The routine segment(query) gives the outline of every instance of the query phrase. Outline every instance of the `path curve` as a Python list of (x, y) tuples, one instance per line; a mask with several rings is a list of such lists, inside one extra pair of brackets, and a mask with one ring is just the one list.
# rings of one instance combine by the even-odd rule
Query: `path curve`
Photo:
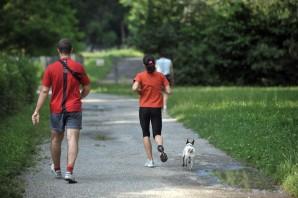
[[(75, 184), (68, 184), (63, 180), (54, 179), (50, 172), (50, 161), (49, 142), (44, 143), (41, 147), (41, 151), (38, 164), (27, 171), (24, 177), (26, 181), (26, 191), (23, 197), (38, 198), (69, 198), (118, 197), (141, 198), (145, 197), (178, 198), (182, 197), (227, 198), (287, 198), (287, 195), (278, 189), (272, 190), (243, 189), (229, 186), (223, 183), (216, 177), (209, 173), (215, 170), (242, 169), (242, 165), (211, 145), (205, 140), (201, 139), (191, 130), (184, 127), (174, 119), (165, 115), (163, 121), (163, 133), (165, 141), (165, 146), (169, 159), (167, 163), (161, 163), (158, 158), (155, 144), (153, 144), (154, 150), (154, 157), (157, 167), (148, 169), (143, 166), (145, 161), (145, 154), (142, 142), (142, 137), (138, 119), (138, 101), (132, 98), (100, 94), (90, 94), (83, 102), (83, 128), (80, 139), (80, 150), (74, 173), (79, 183)], [(196, 158), (193, 171), (189, 171), (181, 166), (181, 154), (187, 138), (195, 138)], [(66, 144), (65, 139), (63, 143), (62, 166), (62, 171), (65, 171), (65, 158)]]

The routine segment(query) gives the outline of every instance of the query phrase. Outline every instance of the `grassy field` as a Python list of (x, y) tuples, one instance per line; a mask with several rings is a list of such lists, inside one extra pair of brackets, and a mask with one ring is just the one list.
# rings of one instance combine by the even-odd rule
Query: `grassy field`
[(229, 87), (210, 88), (198, 87), (180, 87), (174, 89), (174, 94), (170, 97), (169, 104), (170, 114), (182, 122), (188, 127), (194, 129), (203, 138), (208, 139), (210, 143), (230, 154), (237, 159), (244, 161), (258, 168), (268, 175), (272, 176), (277, 182), (282, 184), (285, 189), (292, 194), (298, 196), (298, 95), (298, 88), (237, 88)]
[(24, 183), (18, 175), (27, 167), (32, 165), (35, 161), (33, 156), (37, 154), (36, 149), (38, 148), (35, 146), (39, 144), (43, 137), (49, 135), (48, 117), (48, 113), (49, 109), (47, 104), (41, 113), (41, 122), (37, 127), (33, 127), (31, 121), (31, 117), (34, 107), (33, 105), (29, 105), (23, 109), (18, 113), (5, 119), (0, 121), (0, 181), (0, 193), (1, 197), (23, 197), (22, 193), (24, 192)]

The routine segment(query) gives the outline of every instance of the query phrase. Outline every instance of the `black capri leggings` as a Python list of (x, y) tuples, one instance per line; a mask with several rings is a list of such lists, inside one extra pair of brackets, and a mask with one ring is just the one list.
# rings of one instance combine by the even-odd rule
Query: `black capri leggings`
[(140, 123), (143, 133), (143, 137), (147, 137), (146, 136), (150, 137), (150, 120), (152, 125), (153, 137), (154, 137), (157, 135), (161, 135), (162, 125), (162, 117), (161, 108), (154, 108), (144, 107), (140, 107), (139, 112), (139, 117)]

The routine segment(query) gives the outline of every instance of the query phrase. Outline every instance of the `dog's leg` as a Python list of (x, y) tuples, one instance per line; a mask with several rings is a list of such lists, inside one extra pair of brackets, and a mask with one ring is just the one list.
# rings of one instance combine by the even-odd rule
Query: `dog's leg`
[(193, 165), (193, 158), (188, 159), (190, 160), (190, 167), (189, 168), (191, 172)]
[(192, 163), (191, 158), (192, 157), (188, 157), (188, 167), (191, 171), (192, 166), (191, 168), (191, 161)]
[(185, 164), (184, 161), (185, 163), (185, 157), (184, 154), (182, 159), (183, 163), (182, 165), (184, 168)]

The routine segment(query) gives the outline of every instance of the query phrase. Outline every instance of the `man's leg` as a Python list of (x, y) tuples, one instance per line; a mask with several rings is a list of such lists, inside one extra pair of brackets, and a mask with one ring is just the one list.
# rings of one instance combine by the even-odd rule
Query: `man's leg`
[(51, 137), (51, 153), (54, 166), (54, 167), (56, 170), (60, 169), (60, 165), (61, 151), (61, 144), (63, 140), (64, 136), (64, 132), (57, 132), (54, 130), (52, 130)]
[(79, 139), (80, 129), (67, 129), (67, 139), (68, 143), (67, 156), (67, 171), (71, 173), (72, 173), (74, 167), (78, 152), (78, 143)]
[(143, 138), (143, 141), (145, 150), (147, 157), (148, 160), (153, 160), (152, 153), (152, 147), (150, 139), (151, 138), (147, 136)]
[(164, 92), (163, 93), (163, 110), (166, 111), (167, 110), (167, 106), (168, 94)]

